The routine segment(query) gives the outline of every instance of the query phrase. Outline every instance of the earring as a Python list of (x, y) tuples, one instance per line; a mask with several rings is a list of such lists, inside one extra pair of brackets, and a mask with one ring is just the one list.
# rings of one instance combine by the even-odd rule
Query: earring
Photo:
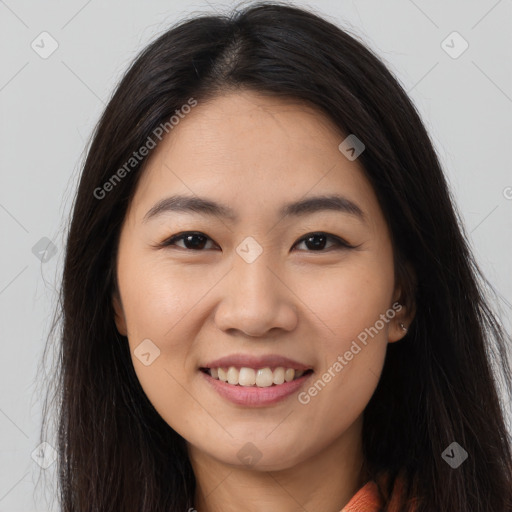
[(405, 331), (407, 331), (407, 328), (402, 321), (401, 323), (400, 321), (399, 326)]

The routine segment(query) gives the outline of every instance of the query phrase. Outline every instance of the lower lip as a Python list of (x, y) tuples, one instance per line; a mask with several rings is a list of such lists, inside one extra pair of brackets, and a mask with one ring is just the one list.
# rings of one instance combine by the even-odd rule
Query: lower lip
[(269, 387), (248, 387), (237, 385), (232, 385), (217, 379), (212, 378), (209, 374), (199, 370), (208, 383), (223, 397), (238, 405), (250, 406), (254, 407), (270, 405), (283, 400), (298, 390), (309, 378), (313, 373), (302, 376), (295, 380), (278, 385), (274, 385)]

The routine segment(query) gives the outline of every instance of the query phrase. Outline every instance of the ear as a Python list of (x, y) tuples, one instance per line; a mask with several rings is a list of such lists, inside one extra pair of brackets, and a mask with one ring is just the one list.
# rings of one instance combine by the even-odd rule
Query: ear
[(115, 315), (115, 323), (118, 331), (122, 336), (127, 336), (127, 332), (126, 321), (124, 312), (118, 292), (114, 292), (112, 299), (113, 306)]
[(399, 286), (395, 291), (391, 309), (395, 311), (395, 315), (389, 324), (388, 335), (388, 340), (390, 344), (400, 340), (406, 336), (410, 326), (415, 316), (416, 310), (414, 303), (409, 306), (403, 305), (403, 295)]

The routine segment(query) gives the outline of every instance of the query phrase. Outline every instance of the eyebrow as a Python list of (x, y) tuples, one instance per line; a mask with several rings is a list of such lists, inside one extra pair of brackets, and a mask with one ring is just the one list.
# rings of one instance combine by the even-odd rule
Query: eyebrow
[[(217, 216), (231, 221), (236, 223), (239, 219), (234, 209), (226, 205), (223, 205), (209, 199), (195, 196), (177, 195), (173, 195), (157, 202), (144, 216), (143, 223), (162, 214), (172, 212), (191, 213), (195, 213), (206, 216)], [(338, 195), (322, 195), (310, 197), (293, 202), (285, 204), (278, 212), (280, 216), (291, 216), (298, 217), (322, 211), (336, 211), (354, 216), (363, 222), (367, 221), (362, 210), (357, 204), (345, 197)]]

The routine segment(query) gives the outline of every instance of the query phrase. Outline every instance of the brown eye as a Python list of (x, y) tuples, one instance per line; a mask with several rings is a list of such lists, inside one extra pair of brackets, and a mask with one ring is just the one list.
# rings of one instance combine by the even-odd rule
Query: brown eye
[[(190, 250), (200, 251), (206, 247), (207, 241), (212, 239), (201, 233), (191, 232), (187, 232), (176, 235), (168, 239), (161, 244), (165, 247), (176, 245), (175, 246)], [(183, 240), (184, 246), (178, 245), (175, 242)]]
[(309, 250), (315, 252), (322, 252), (325, 248), (328, 241), (332, 243), (331, 247), (346, 248), (355, 248), (338, 237), (324, 233), (320, 232), (318, 233), (312, 233), (307, 235), (300, 240), (299, 243), (304, 243)]

